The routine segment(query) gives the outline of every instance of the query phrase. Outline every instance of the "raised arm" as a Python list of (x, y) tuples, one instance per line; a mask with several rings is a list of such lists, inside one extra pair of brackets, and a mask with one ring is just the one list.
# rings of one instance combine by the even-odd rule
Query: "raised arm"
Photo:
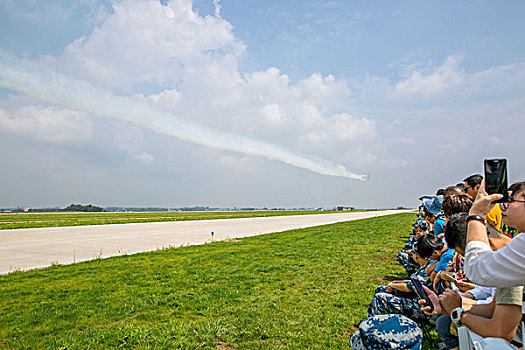
[[(502, 287), (519, 286), (525, 284), (525, 236), (520, 234), (504, 247), (494, 252), (490, 247), (485, 225), (481, 222), (477, 220), (470, 220), (468, 224), (466, 253), (464, 263), (466, 276), (474, 283), (485, 286), (495, 286)], [(483, 216), (490, 211), (491, 202), (502, 197), (498, 194), (488, 195), (485, 189), (484, 181), (483, 180), (469, 215)]]

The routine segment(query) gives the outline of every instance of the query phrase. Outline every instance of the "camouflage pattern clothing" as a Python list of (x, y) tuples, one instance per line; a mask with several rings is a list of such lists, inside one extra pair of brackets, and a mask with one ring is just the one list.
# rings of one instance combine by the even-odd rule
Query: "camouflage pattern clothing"
[(404, 249), (399, 252), (396, 257), (398, 261), (406, 270), (408, 275), (411, 275), (415, 272), (420, 268), (419, 264), (415, 262), (415, 261), (410, 253), (415, 250), (416, 237), (416, 229), (419, 227), (424, 230), (428, 230), (428, 225), (426, 221), (422, 217), (418, 217), (418, 218), (412, 225), (413, 227), (413, 231), (405, 245)]
[[(407, 281), (407, 286), (413, 293), (409, 293), (401, 292), (394, 289), (390, 292), (387, 291), (387, 286), (378, 286), (368, 308), (368, 318), (375, 315), (392, 314), (400, 314), (406, 316), (417, 322), (428, 320), (430, 317), (426, 315), (421, 311), (421, 307), (418, 303), (418, 298), (415, 294), (414, 286), (411, 281)], [(424, 285), (432, 289), (432, 283), (429, 277), (426, 273), (426, 268), (435, 261), (430, 261), (419, 269), (412, 277), (418, 279)]]
[(394, 314), (404, 315), (417, 322), (428, 320), (430, 318), (421, 311), (421, 307), (418, 303), (418, 297), (408, 297), (398, 296), (390, 293), (378, 291), (374, 296), (368, 308), (368, 318), (375, 315)]
[[(415, 273), (411, 275), (411, 279), (412, 278), (418, 279), (421, 283), (422, 285), (426, 286), (431, 289), (433, 289), (433, 284), (426, 272), (427, 268), (431, 265), (437, 262), (433, 260), (430, 260), (424, 265), (419, 268)], [(407, 286), (411, 291), (415, 293), (415, 289), (411, 281), (407, 282)]]
[(411, 320), (401, 315), (379, 315), (368, 318), (359, 325), (359, 330), (354, 333), (350, 339), (350, 345), (354, 350), (383, 349), (401, 349), (420, 350), (421, 348), (423, 335), (421, 329)]
[(398, 261), (401, 265), (406, 271), (408, 275), (412, 275), (414, 272), (418, 270), (420, 266), (415, 261), (412, 256), (412, 255), (408, 253), (408, 250), (404, 249), (398, 253), (396, 257)]

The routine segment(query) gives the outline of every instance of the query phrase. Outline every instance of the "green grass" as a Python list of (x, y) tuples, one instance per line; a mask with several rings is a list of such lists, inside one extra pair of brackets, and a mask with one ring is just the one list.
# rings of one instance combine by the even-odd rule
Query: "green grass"
[(179, 221), (188, 220), (227, 219), (238, 218), (280, 216), (296, 215), (319, 214), (333, 213), (336, 211), (298, 211), (267, 210), (269, 211), (246, 211), (208, 212), (143, 212), (115, 213), (111, 212), (89, 213), (21, 213), (16, 214), (0, 213), (0, 229), (9, 229), (47, 227), (113, 224), (145, 222)]
[(49, 268), (0, 276), (0, 348), (81, 349), (129, 348), (182, 349), (347, 349), (349, 337), (358, 322), (366, 316), (366, 309), (376, 286), (386, 283), (390, 276), (400, 277), (403, 271), (394, 258), (410, 231), (410, 224), (415, 218), (414, 213), (388, 216), (246, 238), (234, 243), (221, 242), (111, 258), (65, 266), (56, 265)]

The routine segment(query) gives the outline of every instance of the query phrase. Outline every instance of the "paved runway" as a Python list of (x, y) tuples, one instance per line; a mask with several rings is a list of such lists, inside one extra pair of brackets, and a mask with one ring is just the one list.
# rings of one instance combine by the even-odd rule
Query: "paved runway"
[(244, 237), (353, 220), (402, 212), (407, 212), (407, 210), (389, 210), (383, 211), (269, 217), (190, 221), (121, 224), (8, 230), (0, 230), (0, 275), (16, 270), (24, 270), (49, 266), (54, 263), (67, 264), (99, 258), (149, 251), (171, 246), (194, 245), (209, 242), (213, 230), (215, 240)]

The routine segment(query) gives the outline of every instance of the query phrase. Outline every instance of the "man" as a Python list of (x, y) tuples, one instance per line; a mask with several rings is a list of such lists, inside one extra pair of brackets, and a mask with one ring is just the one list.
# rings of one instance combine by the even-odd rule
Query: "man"
[[(433, 314), (441, 314), (449, 317), (439, 317), (437, 324), (438, 332), (449, 348), (454, 350), (457, 346), (457, 340), (449, 331), (451, 318), (457, 326), (462, 325), (466, 326), (472, 331), (482, 337), (491, 337), (502, 338), (509, 342), (513, 341), (521, 319), (522, 287), (514, 287), (510, 288), (497, 288), (495, 299), (489, 304), (475, 305), (468, 311), (464, 311), (462, 300), (458, 292), (447, 289), (439, 298), (427, 288), (426, 290), (430, 295), (434, 305)], [(459, 253), (464, 254), (466, 233), (467, 229), (466, 214), (454, 214), (446, 225), (446, 236), (448, 241), (452, 242)], [(491, 237), (505, 239), (504, 235), (496, 232), (490, 232)]]
[[(480, 188), (483, 179), (483, 175), (475, 174), (464, 179), (465, 191), (472, 199), (475, 199)], [(501, 211), (499, 206), (494, 206), (485, 216), (486, 220), (492, 223), (492, 224), (498, 231), (502, 231), (502, 220)]]
[(475, 175), (471, 175), (463, 180), (464, 186), (464, 190), (471, 198), (475, 199), (480, 186), (483, 179), (483, 176), (479, 174), (473, 174)]

